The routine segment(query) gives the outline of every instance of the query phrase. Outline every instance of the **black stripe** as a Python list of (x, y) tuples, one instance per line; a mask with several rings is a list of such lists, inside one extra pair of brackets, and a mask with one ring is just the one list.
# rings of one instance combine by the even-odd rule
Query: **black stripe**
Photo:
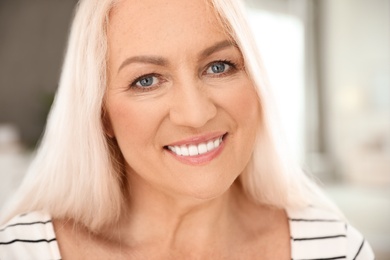
[(364, 238), (354, 258), (352, 259), (355, 260), (356, 259), (360, 252), (365, 242)]
[(57, 238), (55, 238), (48, 240), (44, 239), (36, 240), (28, 240), (16, 239), (11, 241), (5, 242), (0, 242), (0, 245), (6, 245), (18, 242), (27, 243), (39, 243), (44, 242), (49, 243), (57, 240), (55, 239)]
[(330, 239), (342, 237), (346, 237), (346, 235), (336, 235), (332, 236), (328, 236), (318, 237), (300, 238), (295, 238), (291, 237), (292, 240), (295, 241), (302, 241), (313, 240)]
[(295, 259), (298, 260), (331, 260), (342, 259), (346, 259), (346, 256), (338, 256), (336, 257), (324, 258), (308, 259)]
[(340, 222), (340, 220), (334, 219), (307, 219), (293, 218), (289, 218), (290, 221), (299, 222)]
[(18, 223), (12, 224), (7, 226), (2, 229), (0, 229), (0, 233), (1, 232), (10, 227), (22, 225), (28, 225), (43, 224), (51, 223), (53, 221), (49, 220), (47, 221), (39, 221), (35, 222), (23, 223)]

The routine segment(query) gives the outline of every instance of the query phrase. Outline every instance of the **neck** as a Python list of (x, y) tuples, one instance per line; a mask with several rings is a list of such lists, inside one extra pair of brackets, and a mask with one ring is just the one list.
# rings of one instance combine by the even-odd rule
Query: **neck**
[(234, 238), (238, 231), (238, 227), (244, 220), (240, 219), (239, 212), (242, 212), (241, 208), (249, 202), (243, 194), (240, 184), (237, 180), (225, 193), (215, 198), (209, 199), (199, 199), (182, 196), (173, 196), (151, 188), (151, 187), (139, 185), (134, 185), (130, 192), (130, 197), (129, 206), (127, 212), (123, 217), (118, 227), (120, 240), (130, 246), (150, 244), (157, 244), (167, 249), (188, 247), (191, 248), (206, 248), (212, 245), (216, 246), (216, 241), (222, 242), (223, 239)]

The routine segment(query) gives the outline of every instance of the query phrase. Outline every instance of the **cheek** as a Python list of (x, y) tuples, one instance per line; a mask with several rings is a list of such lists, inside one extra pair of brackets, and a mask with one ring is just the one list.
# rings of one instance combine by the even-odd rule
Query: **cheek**
[(257, 97), (257, 93), (251, 88), (241, 93), (241, 95), (237, 95), (237, 101), (235, 112), (237, 117), (241, 119), (245, 125), (247, 124), (254, 129), (256, 129), (258, 125), (260, 117), (260, 110), (259, 101)]
[[(233, 121), (234, 127), (231, 138), (233, 144), (234, 154), (233, 158), (229, 160), (240, 166), (239, 170), (242, 171), (249, 161), (254, 148), (256, 138), (261, 121), (260, 105), (258, 96), (250, 81), (245, 81), (240, 84), (235, 86), (225, 98), (222, 102), (225, 110)], [(234, 167), (234, 164), (229, 167)]]
[(252, 84), (248, 79), (240, 84), (231, 89), (230, 93), (221, 101), (225, 109), (237, 123), (238, 128), (242, 128), (248, 130), (248, 131), (253, 130), (255, 133), (259, 126), (260, 120), (260, 106), (258, 96)]
[(157, 129), (162, 117), (161, 113), (162, 109), (157, 104), (153, 106), (148, 105), (141, 102), (134, 102), (127, 100), (116, 99), (111, 101), (108, 107), (108, 113), (113, 132), (121, 148), (131, 145), (143, 145), (148, 142), (151, 142), (153, 138), (153, 134)]
[(141, 116), (139, 112), (130, 105), (127, 104), (115, 103), (115, 105), (112, 105), (108, 108), (110, 121), (115, 136), (120, 142), (126, 132), (126, 135), (133, 136), (139, 126), (145, 124), (145, 118)]

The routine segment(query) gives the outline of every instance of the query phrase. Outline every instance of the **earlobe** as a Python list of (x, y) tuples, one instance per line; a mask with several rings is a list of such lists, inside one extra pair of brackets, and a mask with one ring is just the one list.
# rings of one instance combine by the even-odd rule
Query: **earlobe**
[(112, 128), (112, 127), (108, 114), (107, 114), (105, 109), (102, 109), (102, 118), (103, 130), (106, 136), (111, 139), (115, 137), (114, 132)]
[(108, 125), (104, 124), (104, 131), (108, 138), (109, 137), (111, 139), (115, 137), (114, 133), (113, 132), (110, 124)]

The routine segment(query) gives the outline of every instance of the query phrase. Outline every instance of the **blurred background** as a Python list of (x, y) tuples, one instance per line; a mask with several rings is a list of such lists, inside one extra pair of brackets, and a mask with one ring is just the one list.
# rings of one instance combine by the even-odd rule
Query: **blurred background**
[[(390, 260), (390, 0), (246, 0), (249, 20), (255, 34), (280, 112), (283, 125), (292, 150), (304, 168), (318, 179), (328, 194), (342, 210), (353, 225), (361, 231), (371, 244), (379, 260)], [(36, 144), (41, 137), (47, 115), (56, 90), (72, 13), (77, 0), (0, 0), (0, 208), (19, 184), (31, 159)]]

